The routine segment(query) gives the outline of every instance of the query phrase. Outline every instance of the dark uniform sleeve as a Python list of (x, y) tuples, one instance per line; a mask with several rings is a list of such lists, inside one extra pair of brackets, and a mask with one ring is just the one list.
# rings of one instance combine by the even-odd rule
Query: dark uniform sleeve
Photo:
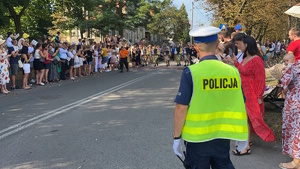
[(177, 102), (175, 103), (180, 104), (188, 106), (190, 103), (190, 102), (192, 95), (193, 91), (193, 87), (192, 76), (189, 68), (185, 68), (182, 74), (181, 79), (180, 86), (176, 97), (174, 102)]
[(244, 103), (246, 103), (246, 98), (244, 93), (243, 88), (242, 89), (241, 87), (244, 100)]

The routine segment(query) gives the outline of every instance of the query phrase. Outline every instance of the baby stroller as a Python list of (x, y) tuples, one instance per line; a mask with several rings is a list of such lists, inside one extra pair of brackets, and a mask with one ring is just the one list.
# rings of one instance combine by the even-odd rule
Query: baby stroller
[[(276, 107), (280, 109), (282, 109), (284, 104), (284, 98), (282, 98), (282, 94), (283, 88), (276, 85), (277, 86), (268, 85), (270, 86), (267, 86), (265, 91), (263, 95), (263, 98), (264, 102), (268, 102), (275, 106)], [(278, 82), (280, 85), (280, 79), (282, 75), (283, 64), (276, 64), (276, 65), (267, 70), (273, 78), (274, 78), (279, 81)]]

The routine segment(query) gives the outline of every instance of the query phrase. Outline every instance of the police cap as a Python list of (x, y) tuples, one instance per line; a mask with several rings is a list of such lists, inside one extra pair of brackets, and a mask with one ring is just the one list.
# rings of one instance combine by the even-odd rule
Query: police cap
[(208, 26), (206, 27), (202, 27), (196, 28), (190, 31), (189, 34), (190, 36), (194, 37), (195, 44), (196, 43), (208, 43), (213, 42), (218, 40), (218, 35), (221, 31), (221, 29), (212, 26)]

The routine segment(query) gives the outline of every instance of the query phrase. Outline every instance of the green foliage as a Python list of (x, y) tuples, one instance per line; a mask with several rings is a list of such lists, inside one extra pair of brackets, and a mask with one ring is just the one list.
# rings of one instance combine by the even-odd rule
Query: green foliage
[(172, 5), (171, 1), (167, 0), (164, 0), (159, 6), (161, 10), (153, 16), (152, 22), (149, 23), (147, 27), (150, 32), (156, 34), (162, 34), (168, 37), (172, 38), (176, 41), (181, 41), (185, 42), (189, 41), (189, 30), (190, 26), (187, 13), (184, 4), (183, 4), (179, 10), (175, 7)]
[(41, 37), (47, 34), (56, 34), (56, 31), (66, 32), (77, 27), (82, 34), (93, 27), (101, 32), (94, 32), (97, 34), (105, 34), (111, 30), (118, 30), (121, 35), (124, 29), (134, 30), (139, 27), (143, 27), (148, 28), (151, 33), (159, 33), (169, 37), (173, 36), (174, 40), (179, 41), (188, 41), (189, 22), (184, 4), (180, 9), (178, 9), (172, 5), (172, 0), (125, 0), (127, 1), (119, 0), (6, 0), (0, 2), (0, 34), (5, 35), (7, 31), (13, 31), (21, 34), (26, 33), (33, 37)]

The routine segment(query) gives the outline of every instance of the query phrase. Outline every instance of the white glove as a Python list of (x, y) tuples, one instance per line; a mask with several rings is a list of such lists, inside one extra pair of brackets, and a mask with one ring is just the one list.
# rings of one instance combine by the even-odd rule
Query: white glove
[(175, 139), (173, 143), (173, 150), (175, 154), (181, 157), (183, 157), (183, 153), (182, 155), (183, 149), (183, 143), (182, 139)]

